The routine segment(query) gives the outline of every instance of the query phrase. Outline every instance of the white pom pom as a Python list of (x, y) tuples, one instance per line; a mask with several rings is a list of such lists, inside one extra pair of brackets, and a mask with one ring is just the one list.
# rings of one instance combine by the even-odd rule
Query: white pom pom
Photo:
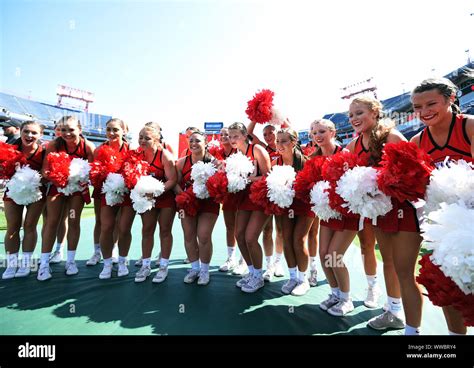
[(125, 184), (123, 176), (121, 174), (113, 173), (109, 173), (104, 183), (101, 191), (105, 194), (105, 198), (107, 206), (113, 206), (122, 203), (123, 201), (124, 194), (128, 193), (129, 191)]
[(159, 196), (163, 193), (165, 188), (163, 182), (154, 178), (155, 177), (149, 176), (141, 176), (134, 188), (131, 192), (130, 196), (132, 201), (133, 207), (135, 211), (140, 214), (145, 212), (153, 208), (155, 204), (155, 197)]
[(455, 162), (447, 162), (442, 166), (432, 171), (429, 184), (427, 188), (425, 197), (426, 203), (424, 212), (429, 213), (440, 208), (440, 204), (444, 202), (450, 204), (461, 201), (469, 208), (474, 208), (474, 165), (463, 160)]
[(280, 166), (274, 166), (268, 175), (266, 179), (268, 191), (268, 196), (269, 200), (282, 208), (286, 208), (290, 207), (293, 202), (295, 192), (293, 188), (293, 184), (296, 177), (296, 173), (293, 167), (288, 165), (284, 165)]
[(281, 112), (277, 109), (273, 107), (271, 109), (272, 113), (272, 117), (268, 124), (275, 125), (283, 125), (285, 118)]
[(427, 221), (423, 222), (421, 226), (422, 234), (425, 241), (425, 247), (433, 251), (431, 258), (433, 263), (439, 265), (444, 274), (452, 279), (465, 294), (474, 294), (474, 233), (472, 229), (472, 224), (474, 224), (474, 210), (466, 207), (464, 203), (460, 202), (451, 204), (441, 203), (439, 210), (430, 213), (427, 217)]
[(341, 214), (330, 207), (329, 202), (329, 198), (328, 194), (326, 190), (330, 188), (330, 183), (327, 181), (320, 181), (315, 184), (311, 190), (310, 195), (310, 201), (313, 205), (312, 210), (321, 220), (326, 221), (330, 219), (341, 219)]
[(337, 184), (336, 191), (347, 204), (348, 210), (353, 213), (358, 214), (362, 217), (368, 218), (374, 220), (379, 216), (383, 216), (389, 212), (393, 207), (390, 198), (379, 190), (376, 180), (377, 176), (377, 170), (371, 167), (366, 167), (355, 167), (345, 172), (339, 180)]
[(209, 194), (207, 190), (206, 183), (209, 177), (213, 175), (217, 172), (216, 166), (212, 163), (204, 163), (203, 161), (199, 161), (192, 166), (191, 177), (193, 181), (193, 190), (196, 195), (196, 197), (202, 199), (209, 198)]
[(235, 193), (244, 189), (249, 181), (248, 180), (249, 175), (254, 172), (254, 163), (248, 158), (239, 151), (231, 155), (226, 159), (226, 165), (225, 169), (228, 181), (228, 191), (231, 193)]
[(16, 204), (25, 206), (38, 201), (43, 197), (40, 189), (41, 183), (41, 176), (37, 171), (32, 169), (27, 165), (20, 168), (17, 168), (15, 173), (11, 179), (8, 182), (6, 186), (8, 190), (7, 197), (11, 198)]
[(221, 144), (218, 140), (214, 139), (213, 139), (207, 143), (207, 146), (208, 148), (215, 147), (219, 148), (221, 145)]
[(73, 158), (70, 164), (69, 171), (68, 184), (63, 188), (58, 188), (58, 192), (60, 192), (68, 196), (76, 192), (80, 192), (84, 190), (84, 185), (88, 183), (89, 178), (89, 174), (90, 168), (88, 161), (78, 158)]

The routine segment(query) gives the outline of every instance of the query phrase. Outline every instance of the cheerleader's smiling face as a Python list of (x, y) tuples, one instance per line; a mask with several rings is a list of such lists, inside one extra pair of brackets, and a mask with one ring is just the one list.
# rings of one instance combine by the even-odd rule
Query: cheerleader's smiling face
[(229, 130), (226, 128), (222, 128), (220, 132), (220, 141), (223, 145), (230, 144), (229, 137)]
[(451, 98), (447, 98), (440, 93), (436, 88), (419, 93), (414, 93), (412, 97), (412, 102), (414, 111), (422, 122), (427, 126), (434, 126), (446, 120), (450, 121), (451, 113), (452, 115), (451, 105), (454, 100), (454, 96)]
[(275, 135), (275, 127), (273, 126), (266, 126), (263, 130), (263, 136), (265, 141), (267, 145), (273, 146), (275, 143), (276, 136)]
[(277, 152), (283, 156), (288, 156), (293, 154), (293, 151), (295, 146), (295, 142), (291, 140), (290, 134), (288, 133), (277, 133), (276, 140), (276, 144)]
[(159, 135), (158, 135), (156, 130), (152, 128), (143, 128), (140, 132), (139, 134), (138, 141), (140, 147), (143, 151), (148, 150), (154, 150), (157, 145), (159, 141)]
[(323, 124), (319, 123), (312, 125), (312, 128), (311, 133), (313, 138), (313, 142), (317, 144), (318, 146), (322, 147), (331, 144), (335, 137), (335, 131), (330, 130), (328, 127)]
[(189, 141), (189, 148), (192, 153), (196, 154), (203, 153), (205, 149), (205, 145), (206, 141), (204, 136), (202, 135), (197, 133), (193, 133), (189, 138), (188, 143)]
[(112, 121), (107, 124), (106, 129), (106, 135), (110, 142), (111, 141), (121, 141), (123, 137), (124, 133), (123, 129), (118, 121)]
[(24, 125), (21, 131), (21, 135), (22, 145), (24, 147), (31, 147), (37, 144), (42, 135), (42, 131), (40, 125), (35, 123), (30, 124)]
[(367, 104), (355, 102), (350, 104), (349, 111), (349, 120), (356, 133), (359, 134), (366, 132), (371, 131), (375, 125), (377, 121), (378, 112), (371, 110)]
[(82, 131), (78, 124), (77, 125), (77, 121), (71, 119), (71, 120), (68, 121), (60, 125), (61, 129), (61, 136), (66, 142), (71, 143), (77, 143), (80, 139), (80, 135)]
[(229, 140), (232, 147), (233, 148), (237, 149), (241, 148), (244, 149), (247, 142), (246, 137), (240, 130), (236, 129), (229, 129)]

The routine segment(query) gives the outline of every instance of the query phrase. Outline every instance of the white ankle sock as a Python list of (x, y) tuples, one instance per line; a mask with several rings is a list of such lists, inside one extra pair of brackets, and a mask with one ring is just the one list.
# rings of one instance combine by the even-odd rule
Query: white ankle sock
[(96, 253), (99, 253), (101, 250), (100, 245), (99, 243), (95, 243), (94, 245), (94, 249)]
[(31, 259), (33, 252), (23, 252), (22, 256), (22, 260), (21, 265), (23, 267), (30, 267), (31, 265)]
[(313, 271), (317, 269), (317, 257), (310, 257), (310, 270)]
[(142, 265), (145, 267), (150, 267), (151, 263), (151, 258), (144, 258), (142, 261)]
[(169, 263), (169, 259), (160, 258), (160, 268), (164, 268), (168, 267)]
[(307, 279), (306, 277), (306, 273), (304, 270), (303, 272), (298, 270), (297, 275), (298, 281), (303, 282)]
[(280, 262), (282, 257), (283, 253), (281, 253), (275, 252), (274, 258), (274, 262)]
[(235, 246), (233, 247), (227, 247), (228, 254), (228, 258), (232, 258), (233, 259), (235, 255), (236, 251), (236, 247)]
[(339, 298), (340, 291), (339, 287), (332, 288), (331, 286), (331, 288), (332, 294)]
[(410, 325), (406, 324), (405, 329), (405, 335), (420, 335), (420, 328), (418, 327), (408, 326)]
[(18, 252), (16, 253), (12, 253), (8, 254), (7, 259), (7, 267), (18, 267)]
[(205, 272), (209, 272), (209, 263), (205, 263), (201, 262), (201, 271)]
[(403, 317), (402, 302), (400, 298), (393, 298), (388, 296), (387, 299), (389, 310), (393, 315), (399, 318), (401, 318)]
[(272, 256), (267, 256), (265, 257), (266, 261), (267, 269), (272, 263)]
[(198, 260), (191, 263), (192, 270), (199, 271), (200, 271), (200, 261)]
[(297, 267), (291, 267), (293, 268), (288, 268), (290, 276), (290, 280), (291, 279), (297, 280), (298, 276), (297, 271)]
[(67, 262), (74, 262), (76, 253), (76, 251), (72, 251), (68, 250), (67, 253)]
[(112, 258), (106, 258), (108, 259), (104, 259), (104, 267), (106, 266), (110, 266), (111, 268), (112, 264)]
[(369, 287), (372, 288), (377, 285), (377, 275), (366, 275), (367, 282)]
[(348, 301), (350, 297), (350, 295), (349, 297), (350, 292), (345, 292), (339, 291), (339, 298), (342, 300)]
[(41, 268), (45, 267), (49, 267), (49, 260), (51, 253), (41, 253), (41, 259), (40, 257), (41, 262), (40, 266)]

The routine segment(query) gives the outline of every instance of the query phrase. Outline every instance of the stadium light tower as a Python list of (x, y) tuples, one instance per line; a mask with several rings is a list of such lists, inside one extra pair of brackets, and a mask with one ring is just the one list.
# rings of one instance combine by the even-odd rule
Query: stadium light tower
[(373, 77), (369, 77), (371, 78), (366, 79), (341, 88), (342, 94), (341, 99), (350, 99), (356, 96), (367, 93), (372, 93), (375, 99), (377, 99), (377, 87), (373, 81)]

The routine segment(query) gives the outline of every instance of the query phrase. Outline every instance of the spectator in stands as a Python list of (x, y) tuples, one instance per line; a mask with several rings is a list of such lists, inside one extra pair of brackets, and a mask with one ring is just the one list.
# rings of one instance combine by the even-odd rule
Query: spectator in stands
[(13, 119), (8, 120), (3, 122), (0, 122), (0, 126), (3, 128), (3, 132), (7, 139), (5, 143), (10, 144), (14, 144), (20, 137), (20, 122), (14, 119)]

